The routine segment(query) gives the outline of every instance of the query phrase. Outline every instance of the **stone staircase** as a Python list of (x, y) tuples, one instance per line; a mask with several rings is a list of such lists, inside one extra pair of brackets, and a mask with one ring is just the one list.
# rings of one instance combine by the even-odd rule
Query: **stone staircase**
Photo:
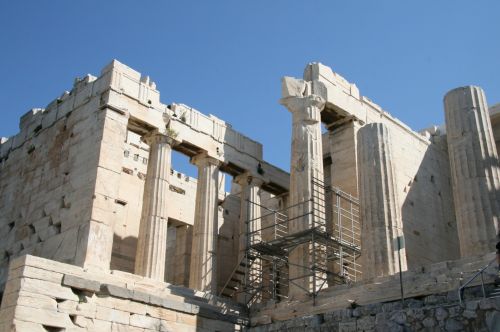
[(244, 285), (246, 272), (247, 268), (250, 271), (256, 257), (252, 255), (245, 255), (240, 261), (231, 274), (228, 280), (219, 293), (219, 296), (222, 296), (234, 299), (236, 298), (237, 294), (240, 294), (244, 292)]

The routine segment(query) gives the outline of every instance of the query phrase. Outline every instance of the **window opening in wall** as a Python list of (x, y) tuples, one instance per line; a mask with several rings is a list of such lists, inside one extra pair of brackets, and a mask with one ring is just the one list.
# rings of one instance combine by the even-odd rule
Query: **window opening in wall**
[(185, 195), (185, 190), (179, 187), (173, 185), (169, 185), (169, 190), (176, 193), (183, 195)]
[(224, 185), (223, 188), (227, 196), (227, 193), (231, 193), (231, 188), (234, 178), (230, 174), (221, 172), (221, 175), (224, 175), (225, 177), (223, 185)]
[(127, 201), (120, 199), (115, 199), (115, 203), (120, 205), (125, 206), (127, 203)]
[[(172, 151), (172, 169), (182, 174), (179, 178), (183, 175), (188, 176), (192, 178), (197, 178), (198, 176), (198, 171), (196, 166), (190, 163), (190, 158), (187, 156), (181, 153), (176, 151)], [(171, 174), (173, 175), (173, 171)]]

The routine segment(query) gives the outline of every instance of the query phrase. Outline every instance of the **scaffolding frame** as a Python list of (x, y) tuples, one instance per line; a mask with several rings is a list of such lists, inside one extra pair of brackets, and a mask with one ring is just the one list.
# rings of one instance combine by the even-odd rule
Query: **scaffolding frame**
[[(325, 186), (323, 181), (313, 177), (311, 183), (313, 189), (311, 198), (280, 210), (274, 210), (252, 201), (247, 201), (248, 210), (246, 223), (247, 241), (245, 253), (219, 294), (232, 297), (237, 296), (239, 301), (251, 306), (255, 303), (270, 300), (280, 301), (287, 298), (290, 286), (293, 285), (301, 289), (315, 300), (318, 293), (328, 285), (352, 283), (359, 279), (361, 267), (357, 260), (361, 252), (359, 205), (357, 198), (335, 187)], [(292, 263), (288, 260), (291, 251), (305, 245), (308, 257), (306, 265)], [(306, 220), (310, 223), (308, 228), (290, 234), (290, 222)], [(260, 217), (253, 219), (247, 217), (251, 205), (259, 206), (262, 212)], [(291, 279), (288, 271), (290, 266), (303, 271)], [(302, 212), (292, 218), (288, 217), (293, 209)], [(231, 289), (229, 293), (224, 290)]]

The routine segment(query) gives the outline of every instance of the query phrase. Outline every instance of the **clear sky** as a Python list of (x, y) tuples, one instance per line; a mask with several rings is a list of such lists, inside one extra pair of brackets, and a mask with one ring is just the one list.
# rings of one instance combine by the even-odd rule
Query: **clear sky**
[(358, 87), (361, 93), (416, 130), (444, 122), (442, 99), (446, 91), (459, 86), (473, 84), (484, 88), (490, 105), (500, 102), (500, 0), (386, 1), (294, 1), (288, 0), (214, 1), (127, 1), (35, 1), (11, 0), (0, 3), (0, 112), (0, 136), (11, 136), (17, 132), (19, 117), (33, 107), (44, 107), (64, 91), (71, 89), (74, 78), (89, 73), (98, 75), (101, 69), (114, 58), (151, 77), (157, 84), (163, 104), (175, 102), (188, 104), (206, 114), (210, 113), (232, 124), (235, 129), (264, 144), (264, 159), (289, 170), (291, 118), (286, 109), (278, 104), (280, 96), (280, 79), (283, 75), (301, 77), (306, 63), (318, 61), (328, 65)]

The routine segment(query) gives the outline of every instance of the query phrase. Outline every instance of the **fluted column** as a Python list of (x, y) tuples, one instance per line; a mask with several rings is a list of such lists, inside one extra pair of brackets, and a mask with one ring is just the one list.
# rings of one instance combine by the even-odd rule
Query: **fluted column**
[[(328, 141), (327, 141), (332, 163), (330, 167), (330, 183), (332, 187), (339, 188), (355, 197), (359, 197), (358, 192), (357, 140), (357, 135), (360, 125), (358, 121), (352, 119), (340, 125), (337, 124), (329, 128)], [(347, 230), (351, 229), (351, 221), (343, 217), (341, 212), (339, 215), (339, 206), (346, 211), (350, 211), (352, 202), (340, 198), (332, 191), (327, 204), (327, 229), (329, 233), (340, 238), (342, 230)], [(328, 270), (334, 274), (329, 276), (329, 285), (335, 284), (336, 275), (343, 275), (348, 265), (341, 254), (339, 259), (329, 260), (327, 265)], [(354, 238), (347, 237), (347, 241), (357, 242), (360, 238), (353, 234)], [(334, 257), (336, 253), (331, 247), (328, 251), (328, 256)], [(346, 240), (345, 235), (342, 239)]]
[[(380, 276), (391, 275), (399, 271), (398, 262), (398, 237), (403, 236), (402, 228), (401, 213), (397, 195), (397, 185), (393, 161), (390, 136), (387, 127), (381, 123), (372, 123), (360, 128), (358, 132), (358, 162), (360, 207), (362, 222), (362, 232), (361, 239), (362, 255), (364, 263), (363, 270), (363, 278), (367, 279)], [(407, 266), (405, 250), (403, 248), (400, 253), (402, 270), (406, 270)]]
[(451, 167), (454, 202), (462, 257), (483, 254), (494, 250), (496, 237), (499, 232), (500, 204), (500, 167), (485, 96), (481, 88), (472, 86), (468, 86), (455, 89), (447, 93), (444, 99), (448, 148)]
[[(261, 199), (260, 196), (260, 186), (264, 183), (261, 179), (254, 177), (247, 173), (235, 177), (234, 181), (239, 184), (241, 189), (240, 200), (240, 217), (239, 240), (239, 247), (238, 264), (245, 255), (247, 246), (258, 243), (262, 241)], [(250, 287), (260, 287), (263, 280), (256, 275), (251, 275), (247, 272), (244, 284)], [(262, 270), (262, 263), (260, 259), (255, 259), (252, 264), (253, 269)], [(239, 293), (238, 302), (247, 303), (248, 294), (244, 293)]]
[[(240, 259), (244, 255), (248, 242), (251, 244), (261, 242), (262, 238), (261, 230), (262, 226), (260, 216), (261, 218), (261, 208), (260, 187), (263, 183), (263, 180), (254, 177), (244, 172), (233, 180), (241, 186), (240, 203), (241, 201), (240, 216), (239, 245)], [(251, 233), (250, 240), (246, 235)]]
[(198, 167), (198, 174), (195, 211), (195, 217), (193, 229), (189, 287), (197, 290), (210, 292), (214, 295), (217, 291), (217, 258), (218, 210), (218, 167), (220, 163), (217, 159), (210, 157), (205, 154), (201, 154), (192, 158), (191, 162)]
[(157, 280), (164, 281), (165, 271), (166, 248), (168, 216), (167, 209), (167, 197), (169, 190), (169, 180), (171, 164), (171, 146), (173, 143), (173, 139), (156, 131), (143, 136), (143, 140), (150, 146), (149, 158), (146, 177), (144, 188), (142, 212), (139, 231), (135, 264), (135, 273), (150, 278)]
[[(300, 85), (302, 81), (289, 78), (284, 78), (283, 83), (284, 98), (279, 101), (292, 113), (292, 136), (290, 182), (290, 204), (291, 208), (289, 218), (289, 233), (291, 234), (318, 226), (320, 221), (324, 226), (324, 189), (313, 183), (313, 178), (317, 181), (324, 182), (321, 122), (321, 112), (324, 108), (325, 102), (321, 96), (315, 95), (292, 95), (288, 93)], [(312, 276), (296, 279), (311, 273), (311, 268), (313, 264), (312, 247), (311, 242), (297, 246), (289, 253), (289, 277), (295, 281), (290, 283), (289, 295), (293, 296), (304, 292), (304, 290), (315, 291), (320, 285), (314, 285), (314, 280)], [(326, 264), (326, 254), (315, 258), (317, 265)], [(305, 86), (299, 90), (307, 90), (307, 86)], [(316, 211), (313, 215), (313, 207)], [(322, 258), (325, 262), (319, 262)]]

